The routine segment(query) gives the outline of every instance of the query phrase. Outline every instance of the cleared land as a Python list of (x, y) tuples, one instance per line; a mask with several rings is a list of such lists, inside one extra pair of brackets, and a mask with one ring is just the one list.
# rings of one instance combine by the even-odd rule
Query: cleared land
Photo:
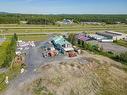
[(5, 32), (5, 33), (9, 34), (10, 33), (15, 33), (13, 32), (18, 33), (27, 33), (36, 32), (34, 33), (40, 32), (38, 33), (43, 32), (82, 32), (82, 31), (91, 33), (95, 32), (100, 31), (110, 30), (115, 31), (127, 33), (127, 25), (123, 24), (117, 25), (116, 24), (112, 25), (76, 25), (78, 24), (74, 25), (60, 25), (62, 26), (54, 25), (55, 26), (51, 25), (45, 25), (47, 26), (41, 25), (9, 25), (1, 24), (0, 26), (0, 30), (4, 30)]
[[(46, 65), (40, 66), (35, 70), (37, 71), (32, 73), (35, 73), (30, 75), (32, 76), (25, 76), (26, 71), (23, 75), (20, 76), (25, 80), (18, 79), (21, 81), (17, 82), (16, 83), (16, 87), (15, 89), (15, 84), (11, 84), (14, 86), (10, 89), (8, 89), (6, 93), (2, 95), (36, 95), (126, 95), (127, 93), (127, 74), (126, 70), (127, 70), (126, 66), (121, 64), (106, 57), (102, 57), (104, 56), (90, 54), (89, 52), (84, 51), (84, 54), (81, 56), (77, 58), (64, 60), (58, 61), (53, 60)], [(87, 64), (86, 62), (87, 60)]]

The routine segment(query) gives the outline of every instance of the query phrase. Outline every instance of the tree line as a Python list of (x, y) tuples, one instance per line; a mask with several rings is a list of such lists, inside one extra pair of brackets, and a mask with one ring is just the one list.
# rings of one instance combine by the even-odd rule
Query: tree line
[(4, 56), (4, 61), (2, 65), (2, 67), (6, 67), (10, 66), (11, 63), (15, 56), (16, 44), (16, 42), (18, 38), (16, 34), (15, 33), (11, 39), (10, 43), (7, 44), (6, 48), (6, 52)]
[(0, 14), (0, 24), (19, 24), (21, 20), (22, 21), (27, 21), (27, 24), (52, 24), (54, 25), (56, 21), (60, 21), (64, 19), (68, 19), (72, 20), (76, 23), (85, 22), (103, 22), (107, 24), (115, 24), (117, 22), (126, 23), (127, 25), (127, 15), (91, 15), (93, 14), (89, 15), (42, 15), (26, 14)]

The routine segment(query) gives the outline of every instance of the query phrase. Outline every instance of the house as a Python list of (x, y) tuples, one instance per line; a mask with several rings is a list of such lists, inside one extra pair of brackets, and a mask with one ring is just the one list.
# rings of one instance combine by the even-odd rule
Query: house
[(57, 21), (56, 24), (60, 24), (69, 25), (74, 23), (73, 20), (65, 19), (62, 20), (64, 21)]
[(73, 49), (71, 42), (70, 44), (65, 38), (62, 37), (64, 36), (56, 36), (54, 37), (53, 37), (51, 42), (52, 42), (56, 49), (57, 49), (62, 53), (69, 52), (70, 51), (74, 51), (74, 47)]
[(104, 23), (96, 22), (81, 22), (81, 24), (88, 24), (99, 25), (103, 24)]
[(29, 22), (25, 21), (20, 21), (20, 24), (27, 24)]

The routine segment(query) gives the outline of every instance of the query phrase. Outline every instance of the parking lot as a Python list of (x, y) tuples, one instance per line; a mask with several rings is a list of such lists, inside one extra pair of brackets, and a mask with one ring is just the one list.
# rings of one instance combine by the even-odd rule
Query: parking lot
[(99, 42), (95, 40), (90, 40), (92, 41), (87, 41), (87, 42), (95, 45), (98, 44), (101, 48), (102, 46), (103, 50), (107, 51), (111, 51), (117, 53), (122, 53), (126, 51), (127, 51), (127, 48), (119, 45), (117, 45), (113, 43), (107, 43)]

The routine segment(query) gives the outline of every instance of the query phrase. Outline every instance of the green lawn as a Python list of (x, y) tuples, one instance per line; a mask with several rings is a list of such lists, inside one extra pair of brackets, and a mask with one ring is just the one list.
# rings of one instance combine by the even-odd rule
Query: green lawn
[(47, 26), (41, 25), (19, 25), (13, 24), (15, 25), (11, 24), (12, 25), (6, 24), (8, 25), (4, 24), (0, 24), (0, 30), (5, 30), (7, 34), (8, 33), (14, 33), (14, 32), (18, 33), (22, 33), (26, 32), (24, 33), (33, 32), (78, 32), (82, 31), (89, 32), (95, 32), (100, 31), (111, 30), (121, 32), (127, 33), (127, 25), (123, 24), (119, 25), (113, 24), (115, 25), (77, 25), (79, 24), (71, 25), (60, 25), (62, 26), (54, 25), (45, 25)]
[(19, 35), (18, 38), (19, 40), (28, 41), (43, 41), (48, 39), (48, 35)]
[[(18, 35), (18, 40), (29, 41), (44, 41), (48, 39), (48, 35), (41, 35), (43, 34), (39, 35), (38, 34), (36, 35), (32, 35), (34, 34), (30, 35)], [(6, 35), (7, 39), (9, 39), (13, 36), (7, 36)]]

